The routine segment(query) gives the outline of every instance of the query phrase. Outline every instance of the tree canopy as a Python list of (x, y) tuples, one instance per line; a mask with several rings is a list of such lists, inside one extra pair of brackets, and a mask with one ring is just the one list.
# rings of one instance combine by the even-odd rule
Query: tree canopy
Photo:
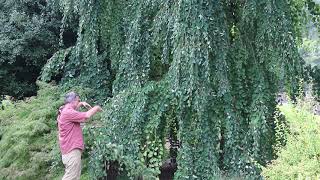
[[(67, 49), (62, 51), (63, 56), (51, 59), (43, 71), (42, 77), (48, 80), (54, 70), (52, 64), (65, 66), (65, 72), (71, 73), (67, 79), (88, 85), (97, 89), (98, 94), (105, 92), (105, 96), (111, 96), (104, 117), (106, 127), (101, 129), (101, 136), (97, 136), (96, 147), (92, 154), (93, 174), (97, 177), (102, 175), (104, 161), (116, 160), (124, 165), (130, 176), (138, 176), (150, 171), (151, 176), (157, 175), (163, 153), (163, 145), (167, 137), (174, 136), (182, 143), (177, 156), (178, 170), (175, 175), (175, 179), (217, 179), (225, 172), (238, 175), (259, 178), (260, 171), (258, 166), (273, 158), (272, 148), (274, 132), (273, 114), (276, 106), (275, 96), (283, 87), (292, 94), (296, 93), (303, 70), (303, 62), (297, 50), (296, 40), (299, 35), (299, 28), (300, 19), (296, 18), (291, 8), (300, 5), (295, 1), (280, 0), (214, 1), (186, 0), (172, 1), (168, 0), (158, 1), (115, 1), (84, 0), (80, 1), (54, 1), (64, 9), (64, 19), (66, 23), (69, 17), (79, 16), (78, 43), (69, 51), (74, 60), (64, 61)], [(106, 140), (115, 144), (115, 149), (123, 156), (116, 156), (105, 144)], [(176, 128), (176, 133), (170, 133), (170, 127)], [(79, 70), (74, 79), (74, 67)], [(101, 82), (107, 83), (103, 91)]]

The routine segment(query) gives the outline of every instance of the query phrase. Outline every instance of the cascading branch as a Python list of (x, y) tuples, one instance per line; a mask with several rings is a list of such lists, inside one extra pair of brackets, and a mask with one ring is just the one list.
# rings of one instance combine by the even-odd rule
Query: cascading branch
[[(111, 96), (105, 107), (103, 118), (105, 126), (93, 131), (96, 136), (95, 146), (91, 153), (91, 174), (95, 179), (104, 175), (104, 169), (111, 163), (117, 162), (120, 168), (131, 178), (142, 176), (146, 178), (154, 178), (160, 173), (159, 169), (164, 159), (170, 158), (164, 145), (169, 136), (177, 138), (182, 143), (177, 156), (178, 168), (175, 179), (219, 179), (224, 175), (249, 177), (255, 179), (260, 179), (260, 167), (273, 158), (274, 126), (275, 98), (280, 88), (286, 88), (291, 95), (296, 91), (302, 71), (302, 60), (298, 53), (295, 40), (298, 33), (297, 18), (293, 17), (292, 6), (299, 7), (296, 1), (282, 0), (219, 0), (214, 1), (194, 0), (137, 0), (133, 1), (115, 0), (61, 0), (53, 1), (65, 10), (65, 22), (70, 12), (75, 12), (79, 18), (78, 40), (75, 46), (57, 53), (48, 63), (48, 67), (44, 69), (43, 78), (49, 80), (51, 74), (50, 67), (63, 67), (66, 79), (92, 86), (98, 96)], [(67, 53), (71, 53), (69, 61), (65, 62)], [(58, 66), (54, 62), (63, 63), (63, 66)], [(69, 72), (76, 72), (70, 77)]]
[[(101, 35), (101, 22), (99, 14), (101, 13), (100, 4), (101, 2), (94, 0), (81, 0), (77, 1), (71, 0), (50, 0), (48, 2), (49, 6), (56, 7), (60, 7), (63, 14), (60, 36), (61, 36), (60, 45), (61, 47), (65, 47), (63, 44), (63, 33), (66, 28), (75, 21), (78, 21), (77, 41), (74, 46), (69, 47), (65, 50), (63, 49), (57, 52), (58, 55), (54, 55), (47, 63), (43, 69), (41, 77), (42, 80), (47, 81), (55, 76), (59, 73), (62, 76), (61, 83), (67, 86), (81, 85), (99, 91), (100, 93), (95, 95), (97, 99), (100, 103), (105, 101), (107, 96), (111, 96), (111, 76), (110, 62), (106, 54), (109, 53), (100, 50), (103, 45)], [(59, 70), (55, 69), (59, 66)]]
[(234, 33), (232, 38), (228, 61), (230, 70), (229, 77), (229, 81), (231, 84), (231, 91), (234, 102), (233, 107), (233, 115), (235, 116), (227, 121), (226, 129), (227, 137), (225, 144), (226, 151), (225, 158), (225, 164), (229, 169), (235, 173), (240, 170), (243, 172), (259, 172), (255, 163), (264, 165), (266, 161), (272, 159), (273, 155), (273, 151), (270, 146), (274, 140), (274, 125), (273, 114), (275, 111), (275, 97), (283, 83), (285, 83), (289, 93), (294, 93), (297, 89), (299, 78), (302, 73), (302, 60), (297, 51), (294, 35), (292, 21), (288, 11), (289, 7), (286, 0), (278, 1), (271, 1), (265, 0), (259, 1), (249, 0), (245, 2), (237, 4), (235, 14), (241, 14), (240, 18), (238, 17), (233, 17), (233, 25)]
[(182, 145), (178, 157), (178, 170), (176, 174), (176, 179), (191, 179), (195, 178), (204, 179), (218, 179), (221, 173), (219, 168), (221, 128), (225, 115), (223, 111), (223, 97), (229, 90), (227, 75), (226, 57), (227, 51), (227, 28), (222, 3), (218, 1), (178, 1), (173, 4), (173, 11), (174, 23), (172, 43), (173, 47), (172, 55), (173, 57), (168, 74), (171, 80), (170, 84), (178, 100), (178, 105), (177, 117), (179, 124), (179, 134)]

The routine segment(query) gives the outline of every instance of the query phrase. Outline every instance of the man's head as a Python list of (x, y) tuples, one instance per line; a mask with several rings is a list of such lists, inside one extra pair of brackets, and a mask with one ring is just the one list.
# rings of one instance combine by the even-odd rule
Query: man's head
[(70, 92), (66, 94), (65, 97), (64, 103), (66, 104), (70, 104), (71, 106), (75, 108), (76, 106), (77, 108), (77, 106), (80, 101), (80, 99), (78, 94), (74, 92)]

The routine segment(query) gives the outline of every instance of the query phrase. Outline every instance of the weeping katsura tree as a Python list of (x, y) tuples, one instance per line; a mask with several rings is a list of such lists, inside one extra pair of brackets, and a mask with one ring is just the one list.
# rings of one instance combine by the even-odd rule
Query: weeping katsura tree
[[(164, 159), (171, 158), (164, 146), (166, 139), (171, 138), (178, 140), (181, 145), (177, 154), (178, 169), (174, 179), (219, 179), (226, 175), (260, 180), (260, 168), (274, 157), (272, 146), (275, 140), (273, 115), (276, 109), (276, 95), (281, 90), (285, 90), (292, 95), (296, 94), (303, 69), (303, 62), (297, 51), (297, 41), (301, 35), (300, 29), (311, 1), (285, 0), (137, 0), (57, 0), (48, 2), (51, 6), (62, 9), (64, 16), (61, 29), (61, 37), (69, 22), (79, 21), (77, 41), (73, 46), (59, 51), (49, 60), (42, 73), (42, 79), (48, 81), (59, 73), (62, 78), (60, 83), (64, 85), (82, 84), (95, 90), (95, 100), (106, 100), (103, 116), (104, 126), (91, 132), (96, 136), (95, 146), (91, 152), (90, 171), (93, 178), (98, 178), (105, 175), (104, 169), (112, 162), (117, 162), (123, 173), (132, 178), (143, 177), (147, 179), (157, 177), (160, 173), (159, 169)], [(315, 9), (319, 6), (315, 4), (311, 9)]]

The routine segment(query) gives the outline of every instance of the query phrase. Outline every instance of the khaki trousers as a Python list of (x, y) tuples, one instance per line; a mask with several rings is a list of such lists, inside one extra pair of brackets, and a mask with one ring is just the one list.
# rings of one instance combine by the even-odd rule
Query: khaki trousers
[(79, 149), (75, 149), (71, 151), (68, 154), (62, 155), (62, 161), (65, 167), (65, 173), (62, 179), (63, 180), (80, 180), (81, 170), (81, 157), (82, 151)]

